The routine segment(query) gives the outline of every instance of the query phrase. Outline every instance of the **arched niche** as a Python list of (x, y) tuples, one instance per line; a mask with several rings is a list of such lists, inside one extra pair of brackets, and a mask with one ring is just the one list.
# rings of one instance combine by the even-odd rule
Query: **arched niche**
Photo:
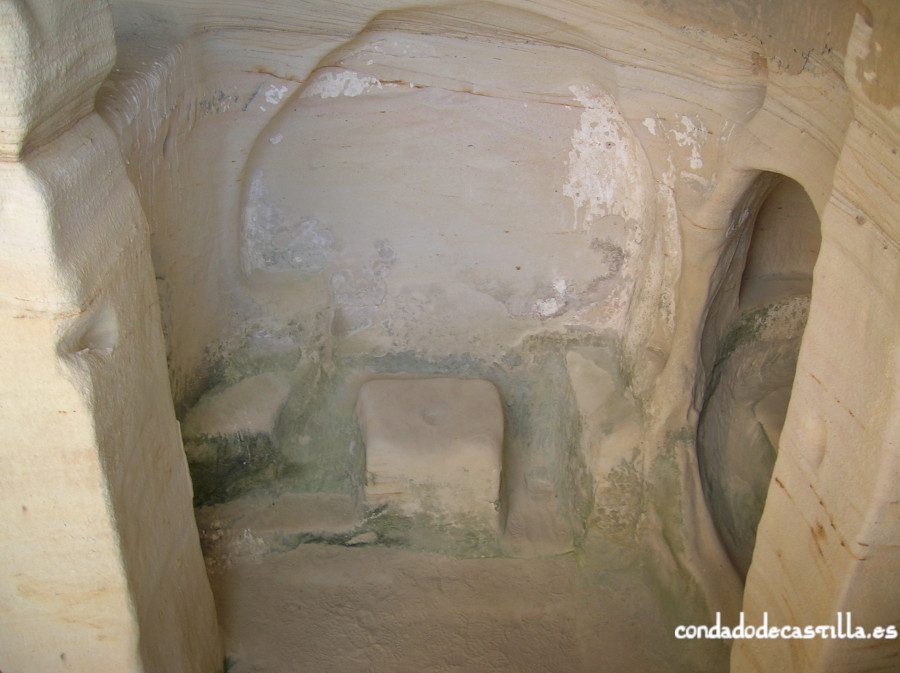
[(697, 442), (703, 489), (717, 530), (737, 570), (745, 577), (752, 557), (756, 534), (778, 449), (780, 435), (789, 404), (798, 354), (808, 313), (812, 284), (812, 274), (821, 242), (819, 218), (806, 191), (798, 182), (777, 173), (761, 173), (740, 205), (744, 222), (734, 236), (728, 267), (711, 307), (703, 341), (703, 352), (706, 369), (705, 394), (700, 413)]
[[(222, 357), (221, 387), (236, 386), (260, 371), (294, 379), (267, 444), (249, 447), (267, 461), (304, 466), (292, 489), (357, 493), (365, 468), (353, 414), (356, 391), (370, 375), (485, 377), (497, 385), (506, 406), (503, 463), (505, 496), (500, 502), (507, 536), (521, 553), (568, 550), (582, 533), (590, 499), (581, 484), (583, 471), (577, 401), (569, 379), (569, 350), (611, 344), (625, 327), (630, 298), (647, 256), (641, 243), (649, 237), (656, 205), (652, 172), (641, 143), (619, 109), (614, 67), (592, 40), (575, 28), (534, 13), (487, 3), (472, 3), (440, 8), (380, 13), (353, 38), (322, 57), (299, 84), (262, 87), (249, 105), (274, 111), (248, 149), (240, 178), (241, 203), (232, 224), (242, 292), (251, 298), (255, 315), (237, 328), (250, 333)], [(218, 453), (192, 436), (185, 446), (195, 474), (209, 474), (216, 494), (225, 469)], [(238, 462), (249, 452), (239, 447), (231, 453)]]

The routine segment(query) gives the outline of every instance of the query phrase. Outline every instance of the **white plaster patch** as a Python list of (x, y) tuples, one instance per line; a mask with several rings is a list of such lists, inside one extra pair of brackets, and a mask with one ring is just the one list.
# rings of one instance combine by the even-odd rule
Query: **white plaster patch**
[(643, 120), (643, 126), (645, 126), (652, 135), (657, 136), (657, 128), (656, 119), (649, 117)]
[(679, 175), (680, 178), (686, 182), (693, 183), (697, 190), (702, 192), (708, 190), (712, 184), (710, 180), (704, 176), (694, 173), (686, 171), (682, 171)]
[(268, 103), (275, 105), (281, 102), (288, 92), (288, 88), (285, 86), (278, 87), (271, 85), (265, 93), (265, 98)]
[(673, 128), (668, 131), (673, 135), (678, 146), (690, 149), (690, 167), (694, 170), (700, 170), (703, 166), (701, 151), (707, 136), (707, 128), (701, 119), (696, 122), (684, 114), (681, 119), (681, 125), (684, 130)]
[(639, 148), (631, 131), (612, 98), (605, 92), (572, 85), (569, 89), (584, 108), (579, 127), (574, 130), (571, 140), (572, 146), (568, 159), (569, 173), (562, 192), (574, 201), (576, 215), (574, 229), (586, 229), (594, 218), (614, 214), (622, 216), (627, 220), (638, 220), (642, 218), (645, 201), (643, 173), (638, 154)]
[[(583, 108), (579, 125), (573, 132), (568, 160), (568, 178), (563, 187), (563, 193), (573, 200), (575, 208), (574, 230), (593, 231), (592, 226), (605, 218), (616, 217), (624, 219), (625, 228), (614, 247), (622, 254), (606, 269), (615, 269), (609, 277), (601, 275), (594, 279), (595, 289), (584, 290), (593, 298), (587, 310), (579, 310), (583, 298), (572, 290), (559, 292), (554, 284), (554, 294), (544, 297), (534, 306), (541, 318), (554, 317), (568, 311), (571, 315), (569, 324), (588, 324), (595, 328), (610, 327), (619, 329), (623, 326), (634, 287), (635, 277), (634, 261), (640, 259), (649, 202), (650, 172), (642, 147), (611, 96), (600, 89), (573, 85), (570, 90)], [(604, 230), (604, 237), (591, 236), (595, 252), (604, 250), (604, 242), (613, 232)], [(657, 120), (651, 119), (644, 125), (651, 131), (660, 132)], [(602, 286), (604, 299), (597, 295), (601, 281), (610, 281)]]
[(279, 133), (269, 138), (269, 142), (274, 145), (276, 145), (280, 143), (283, 139), (283, 134)]
[(357, 54), (373, 52), (380, 55), (398, 58), (439, 58), (440, 54), (434, 45), (426, 41), (417, 41), (408, 37), (402, 38), (380, 39), (366, 45), (359, 50)]
[(560, 314), (566, 306), (559, 298), (553, 297), (548, 299), (538, 301), (536, 305), (536, 310), (541, 317), (549, 318)]
[(553, 281), (551, 293), (534, 303), (534, 310), (540, 318), (549, 318), (559, 316), (566, 312), (568, 305), (568, 296), (569, 284), (565, 278), (557, 276)]
[(309, 83), (300, 96), (306, 98), (318, 96), (323, 99), (341, 97), (339, 96), (355, 97), (373, 89), (382, 89), (382, 84), (377, 78), (360, 74), (349, 70), (326, 70), (318, 73), (313, 81)]

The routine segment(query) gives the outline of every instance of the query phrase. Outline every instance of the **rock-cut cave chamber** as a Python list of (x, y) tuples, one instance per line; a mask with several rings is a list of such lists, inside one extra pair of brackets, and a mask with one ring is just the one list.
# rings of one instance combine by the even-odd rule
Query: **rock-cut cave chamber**
[(525, 1), (448, 3), (387, 0), (222, 3), (14, 0), (0, 7), (0, 214), (1, 426), (0, 671), (758, 671), (893, 671), (900, 667), (897, 638), (678, 639), (679, 625), (829, 626), (851, 614), (854, 628), (895, 630), (900, 622), (900, 485), (898, 331), (900, 310), (900, 24), (892, 2)]

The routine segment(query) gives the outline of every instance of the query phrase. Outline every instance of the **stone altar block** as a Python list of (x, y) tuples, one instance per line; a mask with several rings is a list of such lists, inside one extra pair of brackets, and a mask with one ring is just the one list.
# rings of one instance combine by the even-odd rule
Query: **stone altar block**
[(406, 514), (425, 512), (444, 520), (459, 521), (473, 518), (496, 527), (502, 458), (503, 414), (500, 396), (494, 385), (486, 380), (447, 378), (393, 379), (368, 380), (360, 389), (356, 411), (366, 451), (366, 499), (372, 503), (388, 503)]

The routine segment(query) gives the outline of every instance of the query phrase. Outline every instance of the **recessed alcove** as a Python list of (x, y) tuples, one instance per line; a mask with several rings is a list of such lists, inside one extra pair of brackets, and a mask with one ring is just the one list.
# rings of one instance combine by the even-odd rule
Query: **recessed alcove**
[(821, 245), (821, 228), (818, 215), (807, 193), (799, 183), (784, 176), (776, 181), (757, 214), (742, 276), (739, 297), (740, 311), (747, 311), (788, 296), (810, 294), (814, 267)]
[(698, 457), (705, 495), (720, 535), (736, 568), (744, 578), (751, 563), (757, 528), (764, 507), (792, 389), (797, 361), (809, 309), (813, 271), (822, 241), (818, 214), (802, 185), (784, 176), (764, 172), (755, 180), (736, 215), (738, 221), (728, 265), (712, 307), (704, 341), (709, 366), (698, 428)]

